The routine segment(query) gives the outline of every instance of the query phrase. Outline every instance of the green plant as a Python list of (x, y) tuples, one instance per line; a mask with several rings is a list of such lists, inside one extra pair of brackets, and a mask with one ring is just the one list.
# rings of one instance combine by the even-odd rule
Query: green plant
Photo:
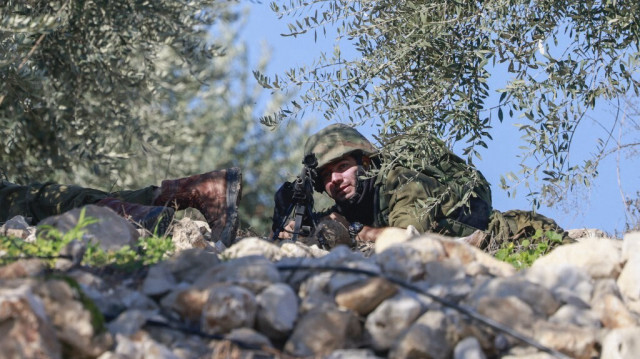
[(164, 259), (173, 252), (175, 248), (173, 243), (171, 237), (161, 237), (155, 236), (140, 238), (135, 249), (128, 246), (124, 246), (116, 251), (106, 251), (100, 248), (98, 243), (92, 242), (88, 245), (82, 264), (97, 267), (108, 266), (112, 266), (126, 270), (133, 270), (157, 263)]
[[(81, 210), (77, 226), (63, 234), (56, 228), (49, 226), (41, 226), (36, 241), (31, 243), (13, 237), (0, 236), (0, 265), (4, 265), (19, 259), (28, 258), (36, 258), (45, 259), (51, 267), (59, 257), (61, 249), (74, 240), (82, 241), (86, 226), (98, 221), (97, 219), (85, 216), (85, 211)], [(135, 247), (125, 246), (115, 251), (104, 251), (96, 241), (89, 242), (81, 264), (95, 267), (112, 266), (126, 270), (134, 270), (144, 266), (154, 264), (164, 259), (175, 250), (171, 237), (160, 237), (155, 235), (148, 237), (140, 238)]]
[(520, 269), (530, 267), (535, 260), (547, 253), (556, 246), (562, 243), (562, 235), (553, 231), (547, 231), (537, 230), (534, 235), (519, 242), (506, 242), (498, 249), (494, 255), (498, 259), (504, 261), (513, 265), (516, 269)]
[(77, 225), (74, 228), (63, 234), (54, 227), (46, 225), (41, 226), (35, 241), (31, 243), (16, 238), (8, 237), (0, 237), (0, 250), (5, 253), (0, 259), (0, 264), (6, 264), (17, 259), (24, 258), (32, 258), (34, 257), (46, 259), (51, 265), (59, 255), (61, 249), (73, 240), (82, 240), (85, 227), (97, 221), (97, 219), (85, 217), (85, 211), (81, 210)]

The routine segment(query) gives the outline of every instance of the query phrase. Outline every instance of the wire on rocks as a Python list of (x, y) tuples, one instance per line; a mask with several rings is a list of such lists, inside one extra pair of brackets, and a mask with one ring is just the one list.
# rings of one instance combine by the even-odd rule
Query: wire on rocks
[(286, 271), (308, 270), (319, 271), (333, 271), (360, 274), (366, 275), (370, 277), (377, 277), (385, 279), (393, 283), (417, 293), (425, 296), (445, 306), (456, 310), (466, 315), (470, 318), (480, 323), (506, 334), (539, 350), (561, 359), (572, 359), (560, 352), (552, 348), (548, 347), (529, 337), (488, 317), (484, 316), (470, 308), (457, 304), (446, 299), (428, 292), (410, 283), (368, 270), (339, 266), (292, 265), (293, 264), (282, 265), (276, 264), (277, 270)]

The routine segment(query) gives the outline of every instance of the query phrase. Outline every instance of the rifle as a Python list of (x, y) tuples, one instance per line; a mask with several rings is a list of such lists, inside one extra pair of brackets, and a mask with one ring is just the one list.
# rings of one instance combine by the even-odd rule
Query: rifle
[[(280, 234), (284, 229), (290, 217), (293, 211), (295, 224), (291, 240), (296, 243), (298, 235), (307, 236), (311, 236), (317, 227), (317, 220), (316, 215), (313, 211), (314, 200), (313, 197), (313, 180), (316, 176), (317, 159), (313, 153), (305, 156), (302, 162), (303, 168), (300, 174), (293, 183), (289, 182), (285, 182), (276, 193), (274, 197), (275, 202), (274, 213), (272, 220), (273, 241), (277, 240)], [(317, 238), (321, 248), (329, 249), (329, 246), (325, 238), (319, 233)]]

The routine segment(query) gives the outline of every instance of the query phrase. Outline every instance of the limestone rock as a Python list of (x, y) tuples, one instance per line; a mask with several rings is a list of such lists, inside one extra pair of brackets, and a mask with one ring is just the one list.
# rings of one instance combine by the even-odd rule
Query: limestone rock
[(630, 232), (625, 234), (623, 238), (622, 249), (622, 260), (627, 261), (634, 257), (640, 256), (640, 231), (636, 231), (634, 232)]
[(597, 347), (597, 337), (598, 331), (594, 328), (585, 328), (579, 327), (569, 324), (558, 324), (539, 321), (534, 326), (534, 331), (533, 338), (541, 343), (541, 344), (559, 351), (567, 355), (572, 358), (581, 359), (589, 359), (597, 356), (596, 345)]
[(146, 335), (142, 335), (131, 338), (118, 334), (116, 337), (116, 342), (117, 344), (114, 352), (115, 358), (152, 358), (175, 359), (179, 359), (167, 346), (157, 342)]
[(32, 236), (35, 232), (34, 228), (30, 226), (25, 217), (18, 215), (8, 220), (0, 229), (0, 235), (26, 240)]
[(283, 257), (282, 252), (278, 246), (266, 240), (256, 237), (247, 237), (241, 239), (222, 253), (223, 258), (236, 258), (252, 256), (263, 256), (270, 260), (275, 261)]
[(623, 296), (632, 301), (636, 301), (640, 300), (640, 252), (639, 254), (633, 255), (629, 254), (630, 258), (628, 259), (617, 280), (617, 284)]
[(591, 278), (586, 272), (581, 270), (577, 267), (569, 264), (561, 263), (559, 264), (544, 266), (535, 266), (525, 271), (523, 275), (525, 279), (551, 290), (555, 298), (566, 303), (588, 306), (593, 292), (593, 284)]
[(220, 263), (218, 256), (214, 253), (197, 248), (192, 248), (177, 252), (171, 257), (169, 259), (159, 263), (156, 265), (165, 267), (178, 282), (182, 282), (193, 283), (203, 273)]
[(169, 294), (164, 297), (161, 302), (162, 307), (174, 311), (180, 315), (185, 321), (193, 323), (198, 323), (202, 316), (203, 309), (208, 298), (209, 292), (205, 290), (201, 290), (187, 286), (177, 288)]
[(46, 268), (46, 264), (42, 260), (38, 259), (21, 259), (9, 264), (0, 267), (0, 278), (5, 280), (10, 279), (23, 278), (35, 276), (43, 273)]
[(258, 293), (273, 283), (281, 282), (280, 273), (272, 262), (261, 256), (249, 256), (223, 262), (203, 272), (194, 282), (194, 286), (200, 289), (204, 289), (221, 282), (241, 285), (249, 289), (255, 293)]
[(259, 346), (272, 347), (272, 343), (270, 341), (268, 337), (250, 328), (240, 328), (236, 329), (233, 329), (230, 333), (225, 336), (225, 338), (231, 340), (236, 341), (255, 346)]
[(227, 333), (234, 329), (245, 327), (253, 327), (255, 320), (257, 308), (256, 298), (251, 292), (244, 288), (236, 285), (220, 285), (209, 290), (207, 301), (204, 305), (202, 312), (201, 327), (204, 332), (211, 334)]
[(591, 310), (570, 305), (564, 305), (557, 310), (549, 319), (549, 322), (559, 324), (565, 323), (583, 327), (590, 327), (597, 328), (601, 327), (600, 316), (595, 312)]
[(150, 268), (148, 273), (144, 280), (142, 288), (142, 293), (151, 296), (164, 294), (170, 291), (177, 283), (174, 277), (166, 266), (159, 265), (155, 265)]
[(605, 278), (616, 278), (621, 270), (622, 259), (620, 249), (621, 242), (616, 240), (600, 238), (585, 238), (579, 242), (563, 245), (555, 248), (548, 254), (540, 258), (533, 263), (532, 268), (551, 266), (555, 264), (567, 264), (575, 266), (585, 271), (594, 279)]
[(454, 338), (445, 314), (439, 311), (428, 311), (422, 315), (394, 345), (389, 354), (389, 358), (397, 359), (414, 357), (415, 358), (421, 357), (425, 358), (442, 359), (450, 358), (453, 350), (453, 342)]
[(399, 294), (382, 302), (375, 310), (368, 315), (365, 324), (365, 332), (371, 339), (372, 348), (377, 351), (381, 351), (389, 349), (399, 336), (410, 327), (413, 322), (419, 317), (422, 312), (422, 304), (413, 298), (405, 295)]
[(153, 312), (146, 312), (138, 310), (129, 310), (122, 313), (114, 320), (110, 322), (107, 326), (112, 334), (119, 334), (127, 336), (130, 336), (140, 331), (148, 319), (152, 317)]
[(4, 358), (62, 358), (61, 346), (57, 339), (53, 327), (48, 318), (41, 300), (32, 293), (28, 285), (22, 285), (17, 288), (0, 288), (0, 325), (3, 329), (3, 334), (0, 338), (0, 352)]
[(131, 223), (108, 208), (92, 205), (88, 205), (81, 208), (77, 208), (57, 216), (48, 217), (39, 223), (38, 227), (38, 231), (42, 230), (42, 225), (50, 225), (64, 234), (75, 228), (77, 225), (81, 212), (84, 211), (84, 217), (97, 219), (97, 222), (90, 224), (83, 228), (83, 234), (82, 239), (87, 242), (93, 241), (98, 244), (100, 248), (106, 251), (116, 251), (125, 246), (135, 247), (139, 235), (135, 228)]
[(341, 350), (337, 350), (326, 356), (325, 355), (325, 359), (383, 359), (380, 357), (376, 356), (372, 350), (366, 349), (343, 349)]
[(261, 292), (256, 298), (258, 307), (256, 327), (270, 338), (277, 339), (284, 339), (291, 331), (294, 327), (298, 311), (298, 299), (294, 291), (289, 286), (282, 283), (276, 283), (271, 285)]
[(356, 316), (353, 312), (335, 309), (323, 311), (315, 310), (307, 313), (299, 319), (292, 334), (286, 343), (284, 349), (289, 354), (302, 357), (309, 356), (317, 356), (330, 353), (339, 348), (353, 348), (359, 339), (361, 332), (361, 328)]
[(498, 297), (486, 296), (472, 302), (478, 313), (496, 321), (506, 326), (525, 333), (529, 333), (536, 319), (534, 312), (529, 305), (522, 300), (514, 296)]
[(610, 238), (604, 231), (598, 229), (590, 228), (579, 228), (577, 229), (571, 229), (566, 231), (569, 238), (574, 240), (579, 241), (586, 238)]
[(397, 287), (387, 280), (377, 277), (376, 277), (348, 285), (338, 290), (335, 296), (336, 303), (341, 307), (353, 310), (361, 315), (367, 315), (372, 311), (383, 301), (397, 293)]
[(391, 246), (395, 244), (399, 244), (407, 242), (411, 239), (417, 235), (417, 233), (413, 231), (416, 228), (410, 229), (405, 229), (394, 227), (387, 227), (381, 231), (376, 241), (375, 246), (375, 253), (377, 254), (381, 253)]
[(172, 240), (177, 251), (178, 250), (182, 250), (194, 248), (206, 249), (212, 246), (206, 240), (202, 228), (190, 218), (186, 217), (173, 223)]
[(607, 334), (603, 340), (602, 345), (602, 353), (600, 357), (602, 359), (636, 359), (640, 353), (640, 341), (637, 339), (640, 338), (640, 327), (631, 327), (629, 328), (614, 329)]
[(481, 347), (479, 342), (476, 338), (472, 337), (467, 337), (456, 344), (454, 350), (453, 359), (487, 359)]
[(50, 280), (33, 289), (44, 302), (45, 310), (53, 325), (58, 339), (73, 353), (91, 357), (96, 357), (110, 348), (113, 343), (113, 339), (109, 332), (105, 331), (96, 317), (97, 313), (92, 312), (92, 308), (82, 301), (77, 292), (67, 282), (60, 280)]
[(495, 278), (478, 285), (470, 294), (466, 300), (471, 304), (483, 297), (496, 297), (503, 298), (511, 296), (518, 298), (529, 305), (537, 314), (547, 316), (553, 313), (559, 308), (560, 304), (553, 296), (549, 290), (537, 284), (524, 280), (512, 277)]
[(617, 296), (611, 293), (605, 293), (593, 299), (593, 306), (594, 312), (598, 314), (599, 320), (604, 327), (613, 329), (620, 328), (630, 327), (638, 325), (638, 321), (625, 305), (623, 301)]
[(488, 273), (494, 276), (503, 277), (513, 276), (516, 272), (515, 268), (510, 264), (499, 260), (485, 252), (477, 248), (470, 246), (469, 247), (475, 254), (475, 262), (486, 268)]

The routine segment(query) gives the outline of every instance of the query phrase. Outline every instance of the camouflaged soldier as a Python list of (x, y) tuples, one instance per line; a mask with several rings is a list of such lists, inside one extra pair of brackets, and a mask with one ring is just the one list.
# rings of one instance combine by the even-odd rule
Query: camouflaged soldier
[(235, 238), (238, 223), (237, 206), (241, 197), (242, 177), (240, 168), (231, 168), (178, 179), (162, 181), (161, 186), (151, 186), (138, 190), (132, 190), (109, 193), (99, 190), (70, 185), (63, 185), (52, 183), (35, 183), (25, 186), (4, 181), (0, 182), (0, 222), (4, 222), (13, 216), (20, 215), (31, 218), (34, 224), (47, 217), (63, 213), (69, 210), (91, 204), (110, 208), (120, 215), (153, 232), (163, 235), (174, 216), (175, 209), (195, 208), (203, 214), (212, 231), (212, 238), (217, 238), (227, 245), (231, 244)]
[[(449, 162), (453, 163), (458, 171), (462, 167), (477, 173), (479, 180), (473, 190), (477, 195), (465, 203), (461, 200), (467, 184), (445, 183), (438, 179), (436, 173), (432, 173), (427, 170), (416, 171), (412, 169), (397, 166), (386, 172), (380, 171), (377, 176), (366, 178), (365, 173), (371, 168), (380, 166), (378, 151), (365, 137), (356, 130), (343, 124), (336, 124), (327, 127), (310, 137), (305, 145), (305, 155), (314, 153), (318, 159), (317, 176), (314, 180), (315, 189), (320, 192), (325, 191), (336, 203), (330, 210), (330, 217), (342, 223), (352, 231), (359, 231), (358, 236), (360, 240), (375, 241), (381, 230), (387, 226), (407, 228), (410, 224), (421, 232), (430, 231), (452, 236), (468, 236), (479, 230), (487, 230), (491, 213), (491, 194), (489, 185), (481, 174), (467, 166), (464, 161), (447, 150), (446, 155)], [(424, 208), (420, 203), (435, 203), (428, 209)]]

